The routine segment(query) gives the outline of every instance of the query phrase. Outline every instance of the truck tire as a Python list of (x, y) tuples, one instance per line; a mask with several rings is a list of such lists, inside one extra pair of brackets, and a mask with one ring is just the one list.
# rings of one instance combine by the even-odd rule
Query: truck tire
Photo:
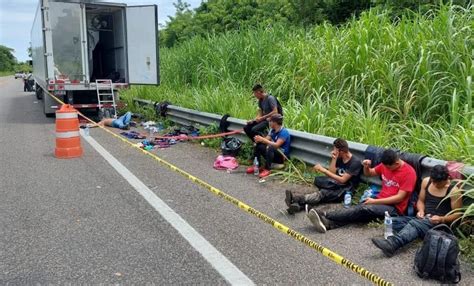
[(43, 91), (41, 87), (37, 84), (35, 82), (35, 91), (36, 97), (39, 101), (40, 100), (43, 98)]
[(51, 118), (55, 116), (55, 110), (48, 107), (49, 105), (50, 107), (53, 103), (53, 99), (48, 95), (45, 95), (43, 98), (43, 103), (44, 113), (46, 117)]

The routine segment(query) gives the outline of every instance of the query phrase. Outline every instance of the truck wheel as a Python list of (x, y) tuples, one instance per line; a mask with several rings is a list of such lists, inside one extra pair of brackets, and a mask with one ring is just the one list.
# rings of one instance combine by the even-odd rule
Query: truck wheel
[(37, 84), (35, 84), (35, 91), (36, 97), (39, 101), (40, 100), (43, 98), (43, 91), (41, 87)]

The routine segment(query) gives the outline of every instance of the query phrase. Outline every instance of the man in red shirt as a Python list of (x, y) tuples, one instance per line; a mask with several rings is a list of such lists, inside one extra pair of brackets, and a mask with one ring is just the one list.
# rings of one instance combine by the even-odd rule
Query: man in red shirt
[(397, 153), (394, 150), (388, 149), (383, 152), (381, 159), (381, 163), (374, 168), (370, 168), (372, 162), (369, 160), (362, 161), (364, 176), (381, 176), (382, 180), (382, 189), (376, 198), (368, 198), (361, 204), (344, 209), (336, 210), (325, 213), (319, 210), (313, 209), (308, 213), (308, 217), (318, 232), (324, 233), (329, 229), (333, 229), (350, 223), (361, 222), (368, 222), (379, 218), (383, 220), (386, 210), (391, 216), (404, 215), (407, 207), (410, 196), (414, 189), (416, 181), (416, 174), (414, 169), (407, 163), (400, 159)]

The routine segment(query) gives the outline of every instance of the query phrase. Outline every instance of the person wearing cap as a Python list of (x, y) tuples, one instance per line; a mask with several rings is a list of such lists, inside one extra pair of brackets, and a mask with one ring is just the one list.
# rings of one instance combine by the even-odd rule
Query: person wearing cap
[[(263, 168), (259, 170), (259, 177), (262, 178), (270, 175), (272, 163), (283, 164), (285, 159), (289, 157), (291, 138), (290, 134), (287, 129), (282, 126), (283, 120), (283, 116), (279, 114), (274, 114), (269, 119), (270, 133), (265, 137), (257, 135), (253, 138), (256, 143), (254, 150), (254, 155), (257, 159), (259, 163), (259, 166), (262, 166), (261, 161), (261, 157), (265, 158), (265, 163)], [(247, 169), (247, 173), (250, 174), (254, 173), (254, 167), (252, 166)]]
[(256, 84), (252, 89), (254, 95), (258, 101), (258, 112), (256, 118), (247, 122), (246, 126), (244, 126), (244, 131), (251, 140), (255, 142), (254, 139), (256, 135), (262, 135), (269, 126), (268, 119), (272, 116), (278, 114), (283, 115), (281, 107), (278, 101), (275, 97), (270, 94), (267, 94), (261, 84)]

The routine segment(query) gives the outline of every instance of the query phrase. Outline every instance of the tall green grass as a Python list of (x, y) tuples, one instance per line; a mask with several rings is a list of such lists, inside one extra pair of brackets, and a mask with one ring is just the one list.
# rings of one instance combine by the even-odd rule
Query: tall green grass
[(158, 87), (140, 87), (131, 89), (124, 97), (129, 100), (134, 97), (151, 99), (155, 101), (167, 100), (177, 105), (215, 113), (230, 113), (233, 117), (250, 118), (255, 115), (256, 105), (250, 90), (254, 83), (259, 82), (280, 99), (284, 107), (286, 126), (299, 130), (387, 147), (391, 146), (449, 160), (460, 160), (474, 164), (474, 124), (473, 109), (474, 5), (467, 9), (455, 6), (442, 6), (439, 10), (403, 18), (395, 23), (383, 12), (372, 10), (340, 27), (325, 24), (305, 29), (274, 26), (210, 36), (206, 38), (196, 37), (174, 48), (161, 50), (161, 63), (162, 85)]

